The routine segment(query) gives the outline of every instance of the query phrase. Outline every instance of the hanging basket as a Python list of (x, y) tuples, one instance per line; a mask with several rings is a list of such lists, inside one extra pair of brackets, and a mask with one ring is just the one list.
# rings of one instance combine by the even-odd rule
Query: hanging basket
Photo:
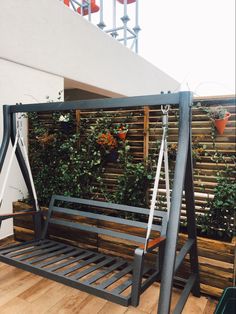
[(110, 151), (109, 154), (106, 155), (106, 161), (109, 162), (116, 162), (119, 156), (118, 152), (114, 149)]
[(117, 133), (117, 137), (122, 140), (125, 141), (127, 135), (127, 131), (122, 131), (124, 132), (120, 131), (122, 132)]
[(74, 131), (74, 127), (72, 123), (71, 122), (61, 121), (59, 123), (60, 131), (65, 134), (69, 134)]
[(225, 128), (229, 118), (230, 118), (231, 114), (228, 112), (227, 112), (224, 119), (215, 119), (214, 122), (215, 127), (220, 135), (223, 135)]

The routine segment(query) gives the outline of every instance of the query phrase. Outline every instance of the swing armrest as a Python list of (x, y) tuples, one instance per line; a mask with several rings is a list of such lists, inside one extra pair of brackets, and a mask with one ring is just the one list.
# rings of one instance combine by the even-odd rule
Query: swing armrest
[[(148, 253), (152, 251), (159, 246), (165, 242), (166, 238), (167, 237), (159, 237), (154, 239), (153, 239), (148, 242), (147, 248), (146, 252)], [(138, 247), (143, 250), (144, 250), (145, 246), (143, 243), (141, 246)]]
[(22, 211), (24, 212), (19, 212), (8, 214), (1, 214), (0, 217), (0, 221), (7, 219), (13, 218), (19, 216), (28, 215), (32, 215), (32, 216), (37, 214), (39, 212), (35, 211)]

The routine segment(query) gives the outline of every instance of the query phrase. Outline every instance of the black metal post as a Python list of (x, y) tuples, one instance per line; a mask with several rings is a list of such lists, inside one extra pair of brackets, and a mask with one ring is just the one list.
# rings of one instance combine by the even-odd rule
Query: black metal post
[(141, 107), (147, 105), (152, 106), (150, 105), (159, 106), (166, 104), (175, 105), (179, 103), (179, 93), (172, 93), (174, 94), (154, 95), (140, 96), (120, 98), (109, 98), (101, 99), (85, 100), (77, 101), (59, 102), (49, 103), (27, 104), (20, 104), (16, 106), (10, 106), (12, 113), (23, 112), (61, 111), (76, 110), (86, 110), (97, 109), (95, 110), (104, 109), (126, 108), (137, 107)]
[(178, 234), (183, 191), (188, 149), (189, 143), (190, 121), (190, 106), (192, 102), (192, 94), (189, 92), (180, 92), (180, 104), (179, 131), (178, 152), (176, 162), (173, 187), (171, 198), (171, 206), (169, 219), (166, 240), (163, 268), (161, 278), (160, 295), (158, 309), (158, 314), (168, 314), (170, 310), (170, 306), (172, 291), (174, 272)]
[(0, 173), (1, 173), (4, 162), (9, 144), (10, 138), (10, 126), (11, 122), (10, 115), (10, 107), (6, 105), (4, 105), (3, 108), (3, 136), (1, 145), (0, 150)]
[(143, 271), (144, 261), (144, 252), (143, 250), (138, 248), (138, 249), (135, 250), (134, 260), (133, 277), (133, 281), (131, 301), (132, 306), (138, 306), (141, 292), (141, 287)]
[[(194, 296), (200, 297), (200, 288), (199, 267), (198, 263), (197, 240), (196, 222), (195, 211), (194, 188), (193, 181), (193, 177), (192, 154), (192, 149), (191, 145), (189, 145), (187, 162), (187, 166), (185, 180), (185, 192), (186, 208), (187, 222), (187, 226), (188, 238), (195, 240), (189, 252), (190, 256), (190, 265), (192, 273), (196, 274), (196, 280), (193, 286), (192, 292)], [(191, 142), (191, 130), (190, 133), (190, 144)]]

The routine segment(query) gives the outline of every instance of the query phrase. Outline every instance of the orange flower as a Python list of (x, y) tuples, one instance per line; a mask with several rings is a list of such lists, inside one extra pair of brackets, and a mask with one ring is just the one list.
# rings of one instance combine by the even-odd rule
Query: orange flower
[(113, 148), (117, 147), (117, 142), (116, 140), (110, 132), (106, 133), (103, 133), (98, 136), (97, 142), (98, 144), (106, 147), (110, 149), (115, 149)]

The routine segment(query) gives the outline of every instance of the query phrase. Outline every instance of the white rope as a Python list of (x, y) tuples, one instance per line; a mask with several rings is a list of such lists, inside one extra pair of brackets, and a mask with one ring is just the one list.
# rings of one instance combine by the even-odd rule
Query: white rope
[(26, 147), (24, 143), (24, 140), (22, 134), (20, 136), (20, 140), (24, 155), (24, 158), (28, 171), (31, 185), (34, 199), (36, 208), (36, 211), (40, 211), (40, 209), (38, 203), (37, 195), (34, 183), (31, 169), (27, 152)]
[(162, 107), (163, 117), (163, 121), (162, 119), (163, 127), (163, 132), (160, 149), (159, 154), (154, 183), (153, 193), (152, 196), (149, 216), (146, 236), (144, 249), (146, 252), (152, 228), (153, 221), (156, 202), (158, 201), (158, 189), (160, 177), (161, 169), (163, 158), (164, 157), (165, 172), (166, 190), (167, 206), (167, 210), (168, 214), (166, 215), (169, 215), (170, 205), (170, 197), (169, 178), (168, 157), (167, 135), (168, 125), (168, 114), (169, 106), (167, 106), (164, 110)]
[(0, 196), (0, 206), (1, 206), (6, 186), (13, 160), (16, 150), (18, 142), (20, 144), (21, 144), (23, 155), (29, 175), (31, 185), (34, 199), (36, 208), (36, 212), (40, 210), (38, 203), (37, 195), (34, 183), (31, 169), (27, 152), (22, 133), (22, 115), (17, 115), (16, 128), (16, 135), (15, 140), (12, 151), (10, 157), (9, 163), (7, 169), (4, 180)]
[(169, 218), (170, 208), (170, 189), (169, 172), (168, 154), (168, 149), (167, 136), (165, 137), (164, 148), (164, 158), (165, 176), (166, 193), (167, 209), (167, 222)]
[(24, 141), (23, 135), (22, 132), (23, 127), (22, 123), (22, 119), (23, 115), (19, 114), (19, 116), (17, 116), (17, 129), (19, 133), (19, 144), (21, 144), (23, 155), (23, 157), (25, 161), (29, 176), (30, 180), (30, 182), (33, 194), (34, 201), (35, 203), (36, 211), (40, 211), (40, 209), (38, 203), (37, 195), (34, 183), (31, 169), (29, 161), (28, 155)]
[(1, 207), (5, 190), (6, 188), (7, 182), (10, 172), (11, 167), (13, 162), (13, 160), (15, 153), (17, 145), (19, 138), (19, 131), (17, 131), (15, 140), (10, 157), (8, 166), (6, 170), (6, 172), (3, 183), (0, 195), (0, 207)]

